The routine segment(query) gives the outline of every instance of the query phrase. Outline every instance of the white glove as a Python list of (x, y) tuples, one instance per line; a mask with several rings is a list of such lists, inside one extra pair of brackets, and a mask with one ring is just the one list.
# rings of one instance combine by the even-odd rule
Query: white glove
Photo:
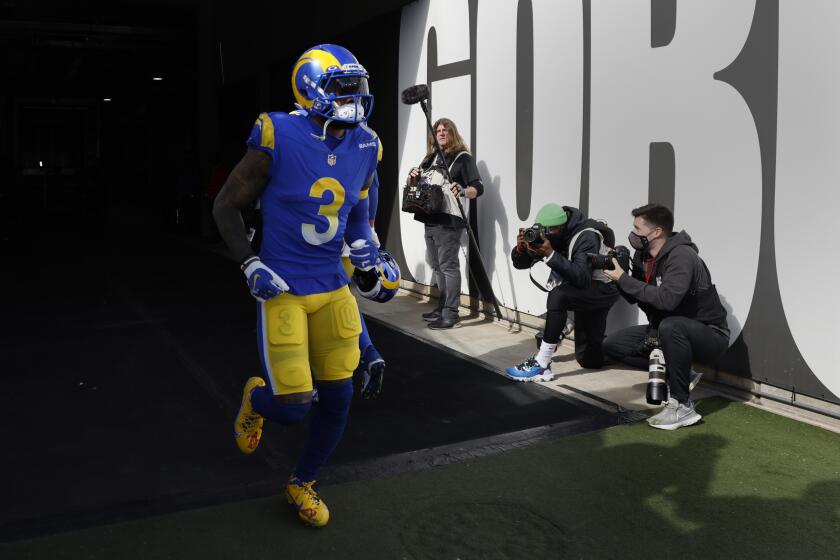
[(268, 267), (262, 263), (259, 257), (254, 256), (246, 260), (241, 266), (241, 268), (247, 279), (247, 284), (252, 295), (257, 301), (264, 302), (290, 289), (287, 283), (278, 275)]
[(358, 239), (350, 245), (351, 248), (349, 258), (352, 264), (357, 268), (363, 271), (370, 270), (379, 263), (379, 250), (377, 246), (365, 239)]
[(376, 247), (378, 248), (382, 247), (376, 231), (372, 225), (371, 227), (371, 240)]

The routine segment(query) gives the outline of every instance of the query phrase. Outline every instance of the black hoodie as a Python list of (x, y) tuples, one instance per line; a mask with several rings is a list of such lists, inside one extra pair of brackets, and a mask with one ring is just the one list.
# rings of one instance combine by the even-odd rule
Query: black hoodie
[(669, 316), (683, 316), (696, 319), (725, 333), (729, 332), (726, 320), (726, 312), (721, 303), (707, 267), (699, 256), (699, 250), (685, 231), (680, 231), (669, 238), (655, 259), (651, 259), (644, 251), (635, 251), (633, 258), (632, 275), (623, 274), (618, 282), (619, 291), (629, 303), (637, 303), (647, 316), (652, 327), (657, 328), (661, 320)]
[[(601, 241), (599, 236), (595, 232), (589, 231), (581, 233), (574, 246), (572, 255), (568, 255), (569, 245), (572, 239), (578, 231), (592, 226), (591, 221), (577, 208), (562, 206), (568, 215), (566, 225), (561, 235), (561, 247), (552, 247), (556, 250), (546, 262), (552, 271), (552, 279), (555, 280), (555, 274), (578, 289), (586, 289), (592, 281), (592, 269), (586, 253), (599, 253)], [(540, 257), (527, 253), (519, 253), (515, 247), (510, 255), (515, 269), (529, 269)]]

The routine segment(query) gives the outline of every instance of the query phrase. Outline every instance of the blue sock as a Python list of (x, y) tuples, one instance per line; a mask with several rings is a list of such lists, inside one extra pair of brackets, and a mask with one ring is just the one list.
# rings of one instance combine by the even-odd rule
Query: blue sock
[(362, 332), (359, 337), (359, 349), (363, 357), (366, 348), (372, 344), (371, 338), (370, 338), (363, 315), (360, 312), (360, 317), (362, 329)]
[(318, 383), (319, 403), (315, 409), (309, 425), (309, 434), (302, 454), (294, 473), (302, 482), (314, 481), (320, 468), (326, 461), (342, 437), (346, 424), (353, 393), (353, 388), (351, 378), (341, 382)]
[(266, 386), (255, 387), (251, 394), (251, 402), (255, 411), (265, 418), (281, 424), (292, 424), (301, 422), (311, 407), (311, 403), (283, 403), (276, 400), (270, 387)]

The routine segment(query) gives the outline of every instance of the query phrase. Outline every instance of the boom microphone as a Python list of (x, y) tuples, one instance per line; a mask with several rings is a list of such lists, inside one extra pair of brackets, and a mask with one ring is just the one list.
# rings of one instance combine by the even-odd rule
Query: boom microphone
[(402, 92), (401, 96), (403, 104), (411, 105), (416, 104), (429, 98), (429, 87), (425, 84), (418, 84), (407, 88)]

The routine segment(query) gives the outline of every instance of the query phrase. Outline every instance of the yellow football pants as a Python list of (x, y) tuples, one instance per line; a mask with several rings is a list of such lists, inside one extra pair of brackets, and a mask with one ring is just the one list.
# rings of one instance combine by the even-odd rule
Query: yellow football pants
[(303, 296), (284, 293), (260, 304), (259, 335), (261, 359), (274, 394), (280, 395), (311, 391), (313, 386), (312, 377), (319, 381), (330, 381), (350, 378), (359, 362), (360, 355), (358, 344), (361, 327), (359, 311), (355, 300), (346, 285), (334, 291)]

